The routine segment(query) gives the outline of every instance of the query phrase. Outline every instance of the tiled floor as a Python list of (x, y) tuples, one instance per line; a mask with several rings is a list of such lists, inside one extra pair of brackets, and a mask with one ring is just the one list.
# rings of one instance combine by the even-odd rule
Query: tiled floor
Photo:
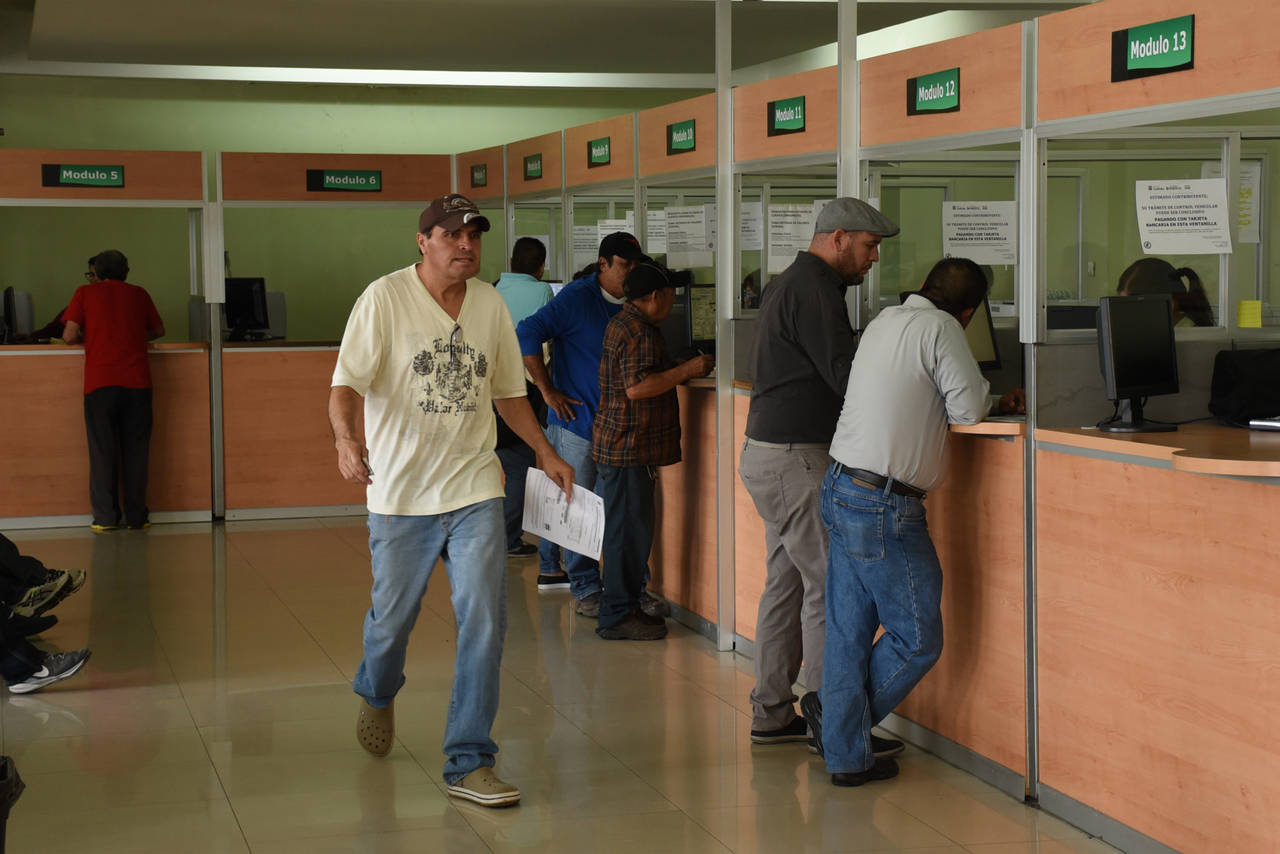
[(88, 568), (88, 586), (56, 609), (61, 622), (42, 639), (61, 649), (91, 646), (94, 656), (80, 675), (36, 694), (3, 698), (3, 751), (14, 756), (28, 788), (8, 821), (10, 852), (255, 852), (645, 852), (927, 852), (931, 854), (1102, 854), (1113, 849), (910, 747), (896, 781), (838, 790), (803, 744), (755, 748), (748, 741), (750, 664), (677, 625), (663, 643), (599, 641), (590, 622), (574, 616), (568, 594), (539, 595), (534, 587), (535, 560), (511, 562), (510, 624), (496, 737), (502, 747), (497, 770), (525, 793), (521, 807), (495, 811), (449, 801), (442, 791), (440, 747), (455, 648), (445, 574), (435, 577), (410, 649), (406, 685), (397, 702), (398, 744), (385, 760), (366, 755), (353, 738), (357, 701), (348, 685), (360, 658), (360, 625), (368, 600), (367, 550), (361, 521), (342, 519), (203, 525), (158, 525), (147, 531), (93, 536), (86, 531), (10, 532), (23, 548), (52, 566)]

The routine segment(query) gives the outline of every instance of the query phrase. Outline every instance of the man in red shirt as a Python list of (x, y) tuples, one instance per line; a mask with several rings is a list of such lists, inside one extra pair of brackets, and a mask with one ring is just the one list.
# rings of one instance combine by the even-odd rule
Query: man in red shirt
[[(68, 344), (85, 343), (84, 406), (90, 461), (90, 495), (95, 533), (117, 529), (123, 521), (131, 530), (149, 526), (146, 496), (149, 444), (152, 426), (152, 387), (146, 343), (164, 335), (164, 325), (147, 291), (125, 281), (129, 271), (126, 257), (120, 251), (106, 250), (91, 259), (98, 281), (78, 288), (64, 314), (65, 326), (63, 337)], [(122, 490), (124, 507), (123, 520), (118, 496)]]

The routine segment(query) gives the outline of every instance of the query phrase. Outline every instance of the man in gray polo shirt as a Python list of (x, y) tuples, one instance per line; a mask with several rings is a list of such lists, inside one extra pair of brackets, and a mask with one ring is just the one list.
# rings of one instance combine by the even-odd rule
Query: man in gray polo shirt
[[(756, 685), (750, 696), (753, 708), (751, 740), (758, 744), (809, 740), (805, 719), (796, 715), (793, 688), (803, 661), (808, 669), (803, 684), (814, 690), (822, 683), (827, 539), (820, 515), (819, 492), (856, 345), (844, 297), (847, 286), (859, 284), (878, 258), (878, 243), (900, 231), (896, 225), (868, 204), (848, 196), (829, 202), (819, 214), (810, 247), (763, 290), (753, 355), (753, 388), (739, 473), (765, 525), (767, 574), (756, 623), (755, 654)], [(888, 753), (902, 749), (898, 741), (881, 746)]]
[[(822, 517), (830, 534), (824, 679), (820, 692), (806, 693), (800, 704), (836, 786), (856, 786), (897, 775), (897, 762), (877, 752), (869, 731), (899, 704), (937, 661), (942, 649), (941, 567), (928, 530), (923, 499), (943, 478), (948, 424), (976, 424), (990, 411), (989, 386), (968, 346), (964, 330), (986, 294), (989, 283), (980, 268), (969, 259), (953, 258), (935, 264), (921, 290), (899, 306), (883, 309), (865, 330), (850, 374), (844, 402), (831, 446), (833, 462), (822, 483)], [(1018, 389), (999, 401), (1000, 412), (1016, 411), (1022, 393)], [(875, 641), (878, 626), (886, 632)]]

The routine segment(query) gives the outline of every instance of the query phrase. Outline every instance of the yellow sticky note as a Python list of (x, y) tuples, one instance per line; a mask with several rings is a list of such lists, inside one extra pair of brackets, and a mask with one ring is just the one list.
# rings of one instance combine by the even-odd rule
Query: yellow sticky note
[(1237, 307), (1238, 328), (1262, 328), (1262, 302), (1258, 300), (1238, 300)]

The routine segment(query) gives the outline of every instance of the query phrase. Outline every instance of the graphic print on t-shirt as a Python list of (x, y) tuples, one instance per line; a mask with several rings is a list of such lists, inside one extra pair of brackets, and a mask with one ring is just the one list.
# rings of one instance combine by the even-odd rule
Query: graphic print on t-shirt
[(465, 342), (461, 328), (456, 326), (449, 338), (435, 338), (426, 349), (413, 356), (412, 367), (414, 373), (423, 378), (417, 405), (425, 414), (460, 415), (477, 411), (480, 382), (487, 376), (488, 364), (485, 354)]

